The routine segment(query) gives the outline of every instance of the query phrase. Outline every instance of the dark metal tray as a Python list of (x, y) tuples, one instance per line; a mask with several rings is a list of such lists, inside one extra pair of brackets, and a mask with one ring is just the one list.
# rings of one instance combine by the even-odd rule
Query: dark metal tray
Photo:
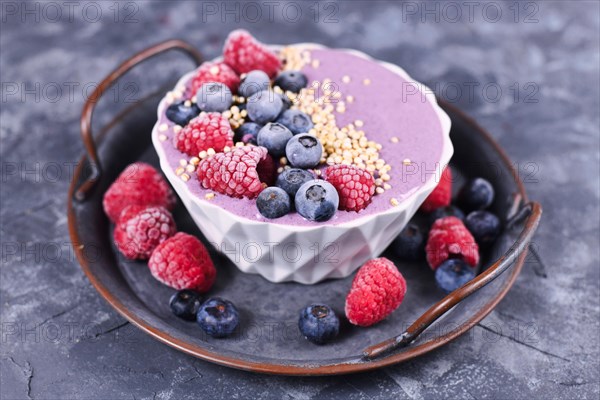
[[(174, 40), (160, 44), (135, 55), (112, 73), (100, 84), (84, 108), (81, 128), (87, 152), (76, 171), (69, 191), (68, 208), (70, 235), (82, 268), (98, 292), (125, 318), (155, 338), (186, 353), (215, 363), (257, 372), (291, 375), (326, 375), (365, 371), (405, 361), (436, 349), (463, 334), (487, 315), (506, 294), (522, 268), (529, 243), (541, 217), (541, 207), (536, 202), (530, 202), (512, 164), (500, 146), (474, 121), (449, 104), (440, 103), (452, 120), (451, 138), (456, 149), (451, 163), (459, 179), (475, 175), (484, 177), (494, 184), (497, 194), (492, 210), (506, 219), (504, 232), (491, 249), (482, 255), (482, 270), (475, 280), (447, 296), (436, 288), (431, 270), (424, 262), (412, 264), (398, 261), (390, 251), (383, 254), (396, 262), (407, 281), (408, 291), (403, 304), (390, 318), (370, 328), (354, 327), (343, 323), (338, 341), (324, 346), (316, 346), (303, 339), (297, 329), (298, 310), (312, 301), (328, 303), (342, 316), (345, 296), (353, 279), (332, 280), (310, 286), (293, 283), (270, 283), (259, 276), (241, 273), (227, 258), (210, 248), (218, 273), (217, 281), (210, 293), (230, 299), (241, 309), (241, 330), (229, 339), (214, 339), (206, 336), (196, 324), (182, 321), (171, 314), (167, 301), (174, 291), (153, 279), (144, 262), (127, 261), (113, 247), (111, 226), (102, 209), (102, 196), (110, 184), (129, 163), (142, 159), (158, 167), (158, 161), (149, 137), (156, 119), (156, 108), (164, 92), (159, 92), (144, 98), (116, 116), (96, 135), (97, 147), (91, 132), (91, 117), (97, 100), (123, 74), (141, 62), (171, 49), (183, 50), (199, 64), (201, 57), (189, 44)], [(179, 229), (204, 239), (180, 203), (173, 212)]]

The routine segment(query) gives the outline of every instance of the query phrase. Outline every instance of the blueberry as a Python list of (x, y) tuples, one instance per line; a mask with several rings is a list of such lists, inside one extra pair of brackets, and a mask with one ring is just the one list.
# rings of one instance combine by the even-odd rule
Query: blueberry
[(247, 122), (243, 124), (236, 130), (234, 139), (236, 143), (237, 142), (241, 141), (245, 143), (257, 144), (256, 140), (258, 135), (258, 133), (263, 126), (252, 122)]
[(265, 90), (256, 93), (249, 97), (247, 103), (247, 109), (248, 117), (253, 121), (260, 124), (265, 124), (274, 121), (281, 112), (283, 107), (283, 102), (280, 95), (269, 90)]
[(310, 117), (306, 114), (301, 111), (297, 110), (286, 110), (278, 117), (277, 122), (285, 126), (294, 134), (307, 133), (314, 125)]
[(438, 286), (447, 293), (449, 293), (461, 287), (476, 276), (474, 269), (461, 259), (448, 259), (439, 266), (435, 272), (435, 279)]
[(182, 127), (187, 125), (191, 119), (195, 118), (200, 112), (200, 110), (196, 104), (188, 102), (189, 106), (184, 102), (179, 102), (168, 107), (166, 111), (166, 116), (169, 120)]
[(298, 93), (301, 89), (306, 87), (308, 82), (307, 78), (301, 71), (295, 70), (287, 70), (279, 74), (274, 81), (274, 85), (278, 86), (284, 91), (290, 91), (294, 93)]
[(335, 188), (329, 183), (323, 180), (313, 180), (305, 183), (299, 188), (295, 196), (295, 207), (299, 214), (305, 218), (312, 221), (326, 221), (333, 217), (339, 205), (339, 196)]
[(198, 91), (196, 95), (197, 104), (200, 110), (208, 112), (222, 112), (227, 110), (231, 107), (233, 100), (231, 91), (225, 84), (216, 82), (207, 82), (209, 83), (204, 83)]
[(291, 165), (298, 168), (312, 168), (318, 165), (321, 159), (323, 147), (320, 141), (315, 136), (308, 134), (300, 134), (292, 137), (286, 144), (286, 156)]
[(339, 332), (339, 320), (334, 311), (329, 306), (321, 304), (313, 304), (301, 310), (298, 324), (300, 332), (311, 342), (317, 344), (324, 344), (335, 338)]
[(238, 325), (239, 323), (239, 314), (237, 309), (230, 301), (215, 297), (207, 300), (200, 308), (197, 314), (197, 322), (204, 331), (211, 336), (218, 338), (226, 337), (232, 334)]
[(291, 199), (295, 199), (295, 196), (298, 190), (304, 183), (309, 181), (314, 180), (313, 174), (305, 170), (296, 168), (288, 168), (283, 171), (277, 178), (276, 185), (281, 188), (287, 192)]
[(249, 97), (254, 94), (261, 91), (269, 89), (270, 81), (269, 77), (264, 71), (258, 70), (254, 70), (249, 72), (242, 78), (239, 86), (238, 93), (239, 94), (244, 97)]
[(240, 141), (245, 144), (249, 144), (256, 145), (257, 143), (256, 138), (254, 135), (250, 134), (246, 134), (241, 137)]
[(488, 181), (482, 178), (476, 178), (467, 182), (460, 192), (458, 198), (459, 203), (462, 209), (467, 212), (484, 209), (491, 205), (494, 199), (494, 188)]
[(293, 136), (291, 132), (284, 126), (278, 123), (268, 123), (262, 128), (261, 128), (257, 136), (257, 142), (259, 146), (264, 146), (273, 157), (280, 157), (285, 154), (286, 144)]
[(280, 114), (278, 115), (280, 116), (287, 110), (292, 106), (292, 102), (290, 98), (285, 94), (280, 94), (280, 98), (281, 96), (283, 106)]
[(401, 260), (416, 261), (422, 258), (425, 253), (424, 248), (425, 241), (422, 233), (418, 226), (412, 223), (409, 223), (394, 240), (392, 247)]
[(458, 218), (464, 220), (465, 216), (463, 212), (456, 206), (450, 205), (450, 206), (438, 208), (431, 213), (429, 217), (429, 221), (431, 225), (438, 219), (443, 218), (449, 216), (453, 216)]
[(500, 234), (501, 226), (499, 218), (495, 215), (486, 211), (473, 211), (466, 216), (464, 223), (467, 228), (478, 243), (483, 245), (492, 243), (497, 237)]
[(175, 315), (183, 319), (193, 321), (196, 317), (197, 312), (201, 305), (200, 296), (197, 292), (190, 290), (180, 290), (172, 295), (169, 302), (171, 310)]
[(257, 199), (256, 204), (259, 211), (264, 217), (272, 219), (281, 217), (289, 213), (291, 209), (290, 198), (286, 191), (278, 187), (269, 187), (262, 190)]

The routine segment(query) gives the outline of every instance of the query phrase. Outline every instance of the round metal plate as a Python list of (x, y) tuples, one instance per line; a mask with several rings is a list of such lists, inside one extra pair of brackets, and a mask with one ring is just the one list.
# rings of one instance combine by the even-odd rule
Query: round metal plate
[[(375, 360), (362, 359), (362, 351), (367, 347), (401, 333), (433, 304), (443, 298), (444, 294), (436, 288), (432, 272), (424, 262), (410, 264), (396, 260), (394, 254), (386, 251), (385, 256), (395, 261), (408, 282), (408, 292), (402, 305), (390, 318), (370, 328), (354, 327), (343, 323), (339, 339), (330, 345), (316, 346), (306, 341), (297, 330), (298, 311), (304, 306), (315, 301), (327, 303), (343, 316), (344, 300), (352, 279), (332, 280), (310, 286), (293, 283), (273, 284), (258, 276), (241, 273), (227, 258), (208, 245), (218, 272), (217, 282), (209, 294), (228, 298), (241, 309), (241, 329), (232, 337), (220, 340), (207, 337), (195, 323), (182, 321), (171, 314), (167, 301), (173, 291), (152, 278), (144, 262), (132, 262), (121, 257), (112, 244), (112, 229), (102, 210), (102, 195), (113, 180), (131, 162), (141, 160), (157, 165), (158, 161), (150, 142), (150, 132), (155, 121), (156, 107), (160, 98), (158, 94), (147, 98), (119, 115), (100, 133), (98, 152), (103, 166), (102, 176), (90, 197), (80, 203), (74, 199), (74, 192), (89, 170), (83, 158), (75, 174), (69, 193), (69, 222), (71, 237), (83, 270), (99, 293), (121, 314), (132, 323), (162, 342), (196, 357), (227, 366), (258, 372), (291, 375), (326, 375), (365, 371), (408, 360), (433, 350), (461, 335), (488, 314), (510, 289), (523, 264), (526, 253), (522, 253), (511, 268), (491, 283), (464, 300), (428, 329), (411, 345)], [(478, 125), (452, 106), (441, 103), (452, 120), (451, 136), (455, 149), (452, 165), (458, 176), (457, 188), (464, 176), (484, 176), (492, 182), (498, 194), (492, 210), (500, 216), (507, 216), (516, 194), (526, 201), (527, 197), (510, 161), (496, 142)], [(496, 260), (514, 243), (516, 235), (504, 234), (482, 258), (484, 268)], [(174, 214), (179, 230), (194, 234), (204, 239), (183, 207), (179, 204)]]

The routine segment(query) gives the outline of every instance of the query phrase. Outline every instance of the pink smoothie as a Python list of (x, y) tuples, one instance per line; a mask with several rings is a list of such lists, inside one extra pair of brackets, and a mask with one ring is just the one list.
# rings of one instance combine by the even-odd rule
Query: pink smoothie
[[(186, 184), (192, 193), (202, 201), (207, 201), (243, 218), (271, 223), (308, 226), (313, 225), (335, 225), (390, 209), (392, 199), (402, 202), (430, 179), (439, 179), (442, 166), (439, 164), (443, 146), (443, 135), (441, 123), (432, 105), (421, 92), (417, 93), (413, 83), (375, 61), (369, 60), (344, 50), (319, 49), (310, 51), (312, 59), (320, 62), (316, 69), (310, 64), (302, 68), (310, 83), (316, 80), (321, 82), (325, 79), (333, 80), (344, 100), (348, 94), (354, 97), (354, 101), (346, 104), (346, 112), (335, 114), (339, 127), (344, 126), (357, 120), (364, 121), (363, 129), (368, 139), (383, 145), (379, 155), (393, 168), (389, 171), (391, 189), (375, 196), (368, 207), (359, 212), (337, 211), (333, 218), (324, 222), (308, 221), (295, 212), (277, 219), (266, 219), (257, 210), (255, 200), (231, 198), (218, 193), (212, 200), (205, 200), (205, 195), (214, 191), (202, 188), (194, 172)], [(168, 124), (170, 128), (165, 132), (154, 131), (154, 135), (163, 134), (169, 139), (161, 142), (173, 171), (177, 168), (180, 160), (190, 158), (173, 147), (173, 125), (163, 113), (158, 122)], [(343, 76), (350, 76), (350, 82), (344, 83)], [(370, 80), (370, 84), (365, 85), (364, 79)], [(404, 160), (411, 160), (407, 166)]]

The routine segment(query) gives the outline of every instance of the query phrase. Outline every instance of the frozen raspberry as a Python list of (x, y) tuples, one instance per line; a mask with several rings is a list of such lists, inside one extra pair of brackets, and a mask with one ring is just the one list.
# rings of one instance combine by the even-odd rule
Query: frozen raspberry
[(194, 96), (198, 90), (204, 83), (213, 82), (223, 83), (235, 94), (240, 83), (240, 78), (228, 65), (222, 62), (204, 62), (197, 70), (191, 81), (191, 96)]
[(334, 186), (338, 192), (340, 200), (339, 205), (339, 210), (353, 211), (357, 212), (367, 207), (370, 203), (375, 190), (375, 184), (373, 176), (367, 171), (358, 167), (349, 165), (334, 165), (327, 168), (325, 172), (326, 180)]
[(449, 166), (443, 170), (440, 181), (436, 187), (425, 200), (419, 209), (427, 214), (439, 208), (448, 206), (450, 204), (452, 195), (452, 174)]
[(234, 133), (231, 128), (229, 121), (221, 113), (215, 112), (207, 113), (203, 112), (197, 117), (191, 120), (184, 128), (174, 135), (174, 144), (176, 148), (190, 156), (198, 156), (199, 152), (212, 148), (217, 152), (221, 152), (227, 146), (233, 146), (233, 137)]
[(236, 148), (229, 152), (216, 154), (201, 161), (198, 168), (198, 177), (203, 187), (233, 197), (240, 198), (244, 197), (255, 198), (263, 189), (263, 183), (269, 185), (273, 180), (274, 163), (266, 148), (258, 146), (247, 146)]
[(476, 266), (479, 261), (479, 252), (477, 243), (471, 234), (460, 219), (452, 216), (448, 216), (435, 221), (429, 233), (426, 249), (427, 261), (432, 269), (437, 269), (442, 262), (450, 258), (460, 258), (472, 266)]
[(159, 172), (150, 165), (142, 162), (138, 162), (130, 165), (126, 168), (112, 184), (106, 192), (103, 199), (103, 207), (105, 212), (111, 221), (116, 223), (123, 209), (130, 205), (139, 205), (148, 206), (153, 205), (165, 207), (171, 211), (174, 207), (176, 202), (176, 198), (171, 188)]
[(191, 235), (180, 232), (158, 245), (152, 254), (148, 263), (149, 268), (153, 276), (162, 283), (178, 290), (189, 289), (201, 292), (207, 292), (212, 286), (216, 277), (216, 271), (207, 249), (197, 238)]
[(276, 75), (281, 66), (280, 60), (276, 54), (268, 49), (265, 45), (259, 42), (245, 30), (235, 30), (228, 35), (223, 51), (224, 60), (226, 64), (233, 68), (238, 74), (247, 73), (254, 70), (262, 70), (272, 78)]
[(392, 261), (383, 257), (368, 261), (360, 268), (354, 279), (345, 304), (345, 312), (348, 319), (352, 324), (366, 327), (374, 324), (384, 319), (397, 309), (403, 300), (407, 289), (405, 280)]
[(119, 250), (126, 258), (133, 259), (148, 259), (155, 248), (161, 243), (176, 233), (176, 226), (170, 212), (162, 206), (148, 206), (133, 205), (124, 209), (116, 225), (114, 232), (114, 240), (116, 245)]
[(274, 185), (277, 177), (277, 171), (275, 163), (272, 157), (268, 153), (267, 156), (259, 162), (256, 168), (260, 181), (268, 186)]

